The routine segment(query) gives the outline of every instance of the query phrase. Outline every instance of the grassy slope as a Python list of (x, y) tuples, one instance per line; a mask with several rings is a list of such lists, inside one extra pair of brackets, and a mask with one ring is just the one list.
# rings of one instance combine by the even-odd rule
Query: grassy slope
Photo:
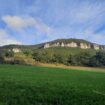
[[(57, 53), (60, 54), (58, 53), (64, 54), (65, 52), (65, 55), (69, 55), (71, 52), (73, 54), (81, 52), (88, 52), (86, 51), (93, 53), (95, 53), (97, 51), (93, 49), (87, 49), (73, 48), (64, 47), (64, 48), (59, 47), (55, 48), (43, 49), (44, 43), (41, 44), (33, 45), (25, 46), (27, 45), (9, 45), (2, 47), (0, 47), (1, 52), (5, 52), (9, 50), (10, 49), (15, 48), (19, 48), (23, 51), (38, 51), (36, 50), (43, 51), (48, 51), (48, 53), (53, 52)], [(70, 42), (74, 42), (72, 41), (79, 43), (85, 43), (92, 44), (92, 43), (85, 40), (79, 39), (59, 39), (57, 40), (56, 40), (49, 42), (51, 44), (59, 42), (61, 43), (62, 42), (66, 43)]]
[(92, 54), (94, 54), (99, 50), (87, 49), (73, 48), (63, 47), (65, 48), (59, 47), (57, 47), (55, 48), (41, 49), (38, 50), (42, 53), (45, 52), (49, 53), (47, 54), (49, 55), (54, 54), (58, 54), (63, 56), (66, 57), (70, 55), (70, 54), (74, 54), (72, 55), (77, 54), (83, 52), (88, 52)]
[(77, 39), (72, 38), (68, 39), (58, 39), (47, 43), (53, 44), (58, 42), (61, 43), (62, 43), (62, 42), (66, 44), (72, 42), (76, 42), (78, 44), (83, 43), (90, 44), (94, 44), (90, 42), (82, 39)]
[(22, 66), (14, 65), (16, 66), (6, 65), (0, 65), (0, 105), (104, 105), (105, 103), (105, 73), (99, 72), (82, 71), (62, 69), (60, 68), (40, 67), (26, 66)]
[(43, 63), (37, 62), (33, 65), (38, 66), (44, 67), (57, 68), (62, 68), (60, 69), (64, 68), (62, 69), (72, 70), (70, 69), (76, 70), (85, 71), (98, 72), (104, 72), (105, 74), (105, 68), (92, 67), (80, 66), (67, 66), (63, 64), (55, 63), (56, 64), (48, 63)]

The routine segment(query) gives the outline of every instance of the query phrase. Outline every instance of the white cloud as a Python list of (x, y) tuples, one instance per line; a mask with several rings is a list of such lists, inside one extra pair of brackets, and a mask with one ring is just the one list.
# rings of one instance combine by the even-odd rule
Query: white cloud
[[(16, 13), (16, 10), (12, 9), (14, 10), (14, 16), (3, 14), (2, 19), (6, 24), (6, 29), (8, 30), (8, 34), (11, 30), (10, 30), (11, 28), (13, 32), (13, 36), (15, 32), (15, 34), (18, 38), (19, 39), (20, 38), (24, 44), (30, 44), (42, 42), (45, 40), (53, 40), (59, 38), (66, 38), (70, 37), (75, 38), (80, 38), (88, 40), (94, 42), (94, 41), (101, 44), (101, 43), (105, 43), (105, 31), (104, 33), (100, 33), (96, 31), (100, 29), (100, 27), (104, 26), (105, 22), (105, 1), (103, 0), (58, 0), (44, 0), (46, 1), (39, 0), (35, 0), (35, 2), (31, 3), (31, 5), (28, 4), (23, 6), (17, 5), (19, 3), (16, 3), (16, 4), (19, 9), (19, 14)], [(34, 16), (39, 18), (34, 18), (30, 16)], [(101, 41), (102, 37), (104, 39)], [(7, 9), (5, 9), (6, 11), (7, 14)], [(48, 23), (49, 25), (49, 26), (47, 25)], [(97, 40), (100, 39), (99, 41)]]
[(9, 35), (8, 35), (6, 31), (2, 29), (0, 29), (0, 46), (12, 44), (22, 44), (14, 38)]
[(27, 19), (29, 20), (25, 19), (25, 20), (19, 17), (15, 16), (14, 17), (10, 16), (5, 16), (3, 17), (2, 18), (2, 19), (7, 25), (9, 27), (16, 30), (20, 30), (22, 28), (26, 27), (30, 25), (33, 25), (34, 24), (32, 19)]
[(91, 37), (91, 41), (94, 41), (92, 42), (97, 43), (105, 45), (104, 41), (105, 43), (105, 36), (102, 34), (96, 34), (92, 36)]
[(7, 25), (7, 26), (15, 31), (21, 31), (25, 28), (29, 27), (33, 27), (37, 29), (37, 31), (39, 31), (43, 33), (49, 33), (51, 30), (49, 26), (48, 26), (38, 19), (36, 19), (32, 17), (27, 17), (13, 16), (3, 16), (2, 19)]

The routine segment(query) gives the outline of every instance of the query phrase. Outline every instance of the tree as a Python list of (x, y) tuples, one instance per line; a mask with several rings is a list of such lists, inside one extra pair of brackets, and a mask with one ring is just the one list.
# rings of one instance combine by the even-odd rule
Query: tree
[(11, 52), (5, 52), (5, 57), (13, 57), (14, 56), (14, 52), (10, 51)]
[(99, 62), (96, 58), (96, 56), (94, 56), (90, 58), (89, 62), (89, 66), (96, 67), (97, 67), (101, 66)]
[(30, 52), (28, 51), (23, 51), (23, 53), (27, 56), (29, 56)]
[(80, 64), (81, 65), (85, 66), (89, 66), (90, 60), (93, 55), (87, 52), (83, 52), (77, 55), (78, 57), (78, 61)]
[(35, 52), (33, 55), (33, 59), (35, 59), (37, 61), (41, 61), (41, 54), (39, 52)]
[(4, 58), (2, 54), (0, 54), (0, 64), (4, 63)]
[(100, 52), (102, 51), (98, 52), (97, 51), (95, 58), (96, 56), (96, 60), (99, 60), (97, 61), (101, 64), (99, 65), (105, 66), (105, 52)]
[(64, 61), (64, 58), (60, 55), (56, 54), (54, 54), (52, 58), (52, 62), (61, 63), (65, 62)]
[(100, 51), (98, 52), (92, 57), (91, 57), (90, 61), (89, 65), (90, 64), (89, 66), (94, 66), (92, 67), (97, 66), (98, 67), (105, 66), (105, 52)]
[(69, 65), (77, 65), (77, 61), (76, 56), (72, 55), (69, 55), (68, 60), (67, 61)]

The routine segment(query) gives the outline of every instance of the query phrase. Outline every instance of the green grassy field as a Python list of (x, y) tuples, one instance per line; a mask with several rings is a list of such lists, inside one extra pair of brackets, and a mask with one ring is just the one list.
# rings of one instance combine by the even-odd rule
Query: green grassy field
[(96, 72), (76, 70), (70, 70), (58, 68), (43, 67), (25, 66), (13, 65), (15, 66), (9, 65), (0, 65), (0, 105), (105, 105), (105, 72)]

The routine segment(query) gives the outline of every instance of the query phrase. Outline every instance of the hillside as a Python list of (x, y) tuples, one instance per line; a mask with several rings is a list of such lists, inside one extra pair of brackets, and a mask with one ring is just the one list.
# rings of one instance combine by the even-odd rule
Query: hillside
[(98, 51), (103, 51), (105, 50), (105, 46), (103, 45), (96, 44), (82, 39), (74, 39), (70, 38), (72, 39), (59, 39), (52, 41), (44, 43), (33, 45), (8, 45), (1, 47), (0, 48), (0, 53), (11, 52), (11, 51), (15, 53), (28, 52), (28, 53), (33, 52), (37, 52), (35, 51), (39, 52), (37, 51), (41, 52), (56, 53), (61, 55), (64, 56), (66, 55), (67, 56), (70, 54), (74, 54), (82, 52), (89, 52), (93, 54), (97, 52)]
[[(0, 50), (5, 50), (3, 51), (15, 48), (17, 48), (21, 50), (35, 50), (38, 49), (36, 50), (40, 49), (54, 47), (52, 48), (57, 47), (62, 47), (77, 48), (86, 49), (101, 50), (105, 50), (105, 45), (101, 45), (94, 43), (81, 39), (75, 39), (72, 38), (68, 39), (59, 39), (52, 41), (39, 44), (33, 45), (8, 45), (1, 47), (0, 46)], [(47, 47), (46, 45), (47, 43)]]
[(58, 39), (53, 41), (39, 44), (35, 45), (10, 45), (4, 46), (0, 48), (0, 63), (20, 64), (29, 64), (33, 65), (37, 63), (35, 62), (50, 63), (58, 63), (66, 65), (81, 66), (96, 66), (100, 67), (101, 66), (105, 66), (105, 46), (86, 41), (87, 40), (77, 39)]
[(74, 39), (70, 38), (72, 39), (59, 39), (54, 41), (48, 42), (44, 44), (44, 48), (58, 47), (66, 47), (75, 48), (88, 49), (101, 50), (105, 50), (105, 46), (103, 45), (101, 45), (94, 43), (81, 39)]

